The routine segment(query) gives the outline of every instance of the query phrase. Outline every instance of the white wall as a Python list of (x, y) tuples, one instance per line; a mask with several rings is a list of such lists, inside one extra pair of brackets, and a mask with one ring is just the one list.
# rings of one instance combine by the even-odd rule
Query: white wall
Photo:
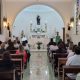
[[(8, 21), (10, 24), (11, 28), (12, 28), (14, 21), (18, 13), (26, 7), (36, 4), (41, 4), (49, 6), (56, 10), (58, 13), (59, 11), (59, 13), (62, 17), (64, 21), (65, 25), (63, 26), (66, 27), (66, 32), (67, 30), (67, 23), (69, 22), (70, 16), (71, 18), (73, 14), (73, 10), (74, 6), (73, 8), (74, 4), (74, 0), (72, 0), (66, 1), (68, 0), (64, 1), (58, 1), (60, 2), (56, 1), (52, 0), (54, 1), (49, 0), (51, 1), (47, 1), (41, 0), (40, 2), (34, 1), (36, 0), (31, 1), (31, 0), (30, 1), (26, 0), (19, 0), (21, 1), (17, 0), (1, 0), (3, 1), (3, 7), (4, 7), (2, 11), (3, 12), (3, 16), (5, 16), (6, 13), (8, 20)], [(5, 1), (6, 1), (6, 5), (5, 6)]]
[(29, 38), (29, 37), (32, 36), (30, 35), (35, 33), (31, 33), (30, 30), (30, 25), (32, 22), (32, 26), (33, 30), (35, 28), (37, 28), (37, 24), (36, 19), (37, 15), (39, 15), (41, 19), (40, 22), (40, 29), (41, 27), (44, 31), (45, 27), (45, 22), (47, 25), (47, 32), (45, 34), (48, 38), (52, 38), (55, 37), (57, 31), (61, 33), (60, 34), (61, 38), (63, 38), (63, 32), (62, 28), (64, 27), (64, 23), (61, 17), (56, 11), (51, 8), (47, 6), (41, 5), (34, 5), (32, 6), (28, 7), (30, 8), (26, 8), (19, 13), (16, 18), (14, 22), (12, 30), (12, 34), (19, 37), (21, 34), (22, 30), (23, 30), (25, 35)]
[[(16, 0), (1, 0), (3, 1), (3, 5), (4, 9), (3, 7), (3, 13), (4, 15), (2, 16), (5, 16), (5, 11), (8, 19), (8, 21), (11, 25), (12, 28), (12, 26), (14, 21), (18, 13), (26, 7), (28, 7), (35, 4), (41, 4), (49, 6), (58, 11), (62, 17), (64, 21), (65, 25), (66, 26), (69, 21), (70, 17), (72, 17), (73, 10), (74, 2), (73, 0), (71, 1), (58, 1), (60, 2), (56, 1), (43, 1), (43, 0), (39, 2), (35, 1), (19, 0), (21, 1), (18, 0), (14, 1)], [(6, 3), (4, 2), (6, 1)], [(4, 5), (6, 4), (6, 6)], [(6, 11), (5, 10), (6, 7)]]

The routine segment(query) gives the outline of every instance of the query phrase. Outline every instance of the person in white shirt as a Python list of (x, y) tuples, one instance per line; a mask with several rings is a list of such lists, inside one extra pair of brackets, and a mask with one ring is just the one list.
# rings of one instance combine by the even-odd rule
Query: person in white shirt
[(76, 79), (76, 80), (80, 80), (80, 73), (78, 73)]
[(67, 58), (72, 57), (75, 53), (75, 49), (77, 46), (78, 45), (74, 45), (72, 49), (71, 48), (67, 50), (68, 55)]
[(24, 43), (28, 43), (28, 41), (26, 37), (24, 36), (26, 35), (24, 35), (21, 40), (23, 44)]
[[(76, 47), (75, 50), (75, 55), (71, 57), (69, 57), (66, 63), (66, 65), (75, 65), (80, 66), (80, 47)], [(72, 79), (75, 79), (76, 77), (76, 75), (74, 74), (68, 74), (66, 75)]]
[(58, 47), (54, 41), (53, 44), (49, 46), (49, 48), (52, 53), (56, 51), (58, 48)]
[(15, 39), (14, 41), (14, 46), (17, 50), (19, 47), (19, 45)]
[(14, 35), (11, 39), (11, 40), (13, 43), (15, 39), (16, 41), (16, 37)]

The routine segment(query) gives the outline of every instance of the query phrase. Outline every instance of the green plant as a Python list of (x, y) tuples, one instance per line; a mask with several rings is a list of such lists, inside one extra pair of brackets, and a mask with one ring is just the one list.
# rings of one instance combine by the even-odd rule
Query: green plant
[(38, 40), (37, 45), (38, 45), (37, 48), (38, 49), (42, 48), (41, 47), (42, 42), (39, 42)]

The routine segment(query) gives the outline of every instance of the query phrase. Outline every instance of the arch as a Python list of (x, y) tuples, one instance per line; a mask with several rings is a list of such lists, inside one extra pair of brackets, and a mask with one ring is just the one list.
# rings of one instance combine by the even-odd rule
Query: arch
[[(42, 5), (47, 6), (53, 9), (58, 13), (59, 13), (59, 14), (61, 17), (64, 23), (65, 24), (63, 15), (55, 8), (51, 5), (43, 3), (32, 3), (34, 4), (29, 4), (29, 5), (21, 8), (16, 14), (13, 21), (12, 26), (18, 14), (25, 9), (31, 6), (36, 5)], [(64, 25), (64, 27), (65, 27), (65, 26)]]
[[(14, 19), (13, 27), (16, 26), (15, 24), (19, 17), (22, 14), (26, 12), (27, 13), (27, 12), (33, 12), (35, 10), (35, 12), (38, 12), (39, 13), (39, 12), (42, 12), (45, 13), (45, 12), (49, 12), (51, 14), (51, 13), (55, 13), (56, 15), (58, 15), (58, 18), (60, 18), (60, 20), (61, 22), (58, 21), (58, 23), (60, 23), (62, 26), (59, 27), (62, 28), (64, 27), (64, 22), (60, 14), (55, 9), (51, 8), (52, 7), (46, 6), (46, 5), (42, 5), (41, 3), (39, 6), (37, 3), (36, 5), (33, 5), (26, 8), (25, 8), (17, 14), (17, 16), (16, 16), (15, 20)], [(45, 8), (45, 12), (44, 12), (44, 10), (42, 11), (42, 9), (40, 9), (41, 7), (40, 6), (42, 6), (43, 8)], [(58, 26), (56, 28), (58, 28)], [(44, 21), (47, 22), (47, 21)], [(14, 34), (14, 32), (13, 33)], [(36, 9), (36, 10), (35, 9)], [(30, 23), (30, 22), (29, 22)], [(28, 24), (29, 25), (29, 24)], [(18, 34), (19, 34), (19, 33)], [(18, 35), (17, 36), (18, 36)]]

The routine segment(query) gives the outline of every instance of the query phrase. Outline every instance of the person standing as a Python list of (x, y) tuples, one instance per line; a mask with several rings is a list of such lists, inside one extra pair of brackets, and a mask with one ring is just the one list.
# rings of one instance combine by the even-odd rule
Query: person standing
[(56, 40), (56, 44), (58, 44), (60, 40), (59, 32), (57, 32)]

